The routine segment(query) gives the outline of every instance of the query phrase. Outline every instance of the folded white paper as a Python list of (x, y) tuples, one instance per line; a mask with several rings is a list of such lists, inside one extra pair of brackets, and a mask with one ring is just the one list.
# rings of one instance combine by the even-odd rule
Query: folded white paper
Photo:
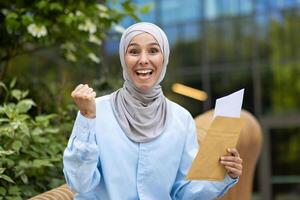
[(240, 116), (242, 105), (243, 101), (244, 89), (242, 89), (229, 95), (223, 97), (216, 100), (216, 103), (214, 113), (214, 118), (217, 116), (234, 117), (239, 118)]

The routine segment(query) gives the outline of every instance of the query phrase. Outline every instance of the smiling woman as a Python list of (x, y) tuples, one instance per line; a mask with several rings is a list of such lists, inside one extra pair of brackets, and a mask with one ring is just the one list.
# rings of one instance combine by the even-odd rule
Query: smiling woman
[(163, 93), (160, 84), (165, 75), (169, 57), (169, 44), (165, 34), (157, 25), (143, 22), (132, 25), (125, 30), (120, 41), (119, 52), (123, 73), (124, 82), (123, 87), (109, 95), (96, 98), (96, 93), (87, 85), (79, 84), (71, 94), (79, 110), (69, 142), (64, 154), (64, 172), (67, 183), (76, 193), (75, 199), (100, 199), (104, 200), (155, 199), (171, 200), (196, 199), (213, 199), (221, 196), (236, 183), (242, 172), (242, 161), (237, 150), (233, 148), (228, 150), (229, 156), (224, 155), (219, 163), (225, 166), (227, 173), (222, 182), (202, 181), (189, 181), (185, 179), (187, 173), (198, 150), (195, 123), (189, 112), (182, 107), (166, 98)]
[(163, 66), (163, 55), (159, 45), (155, 39), (151, 34), (145, 33), (141, 33), (133, 38), (128, 47), (125, 56), (125, 62), (128, 69), (129, 75), (133, 82), (135, 86), (137, 86), (141, 91), (145, 92), (149, 90), (157, 81), (161, 73)]

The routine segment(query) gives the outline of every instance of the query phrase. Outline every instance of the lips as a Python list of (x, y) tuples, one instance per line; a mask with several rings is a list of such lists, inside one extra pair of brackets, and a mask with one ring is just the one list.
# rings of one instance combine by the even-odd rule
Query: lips
[(154, 70), (152, 69), (138, 69), (136, 70), (135, 71), (135, 72), (137, 80), (140, 79), (138, 80), (143, 81), (150, 80), (153, 74)]
[(139, 76), (147, 76), (152, 75), (153, 71), (152, 69), (138, 69), (140, 70), (136, 70), (135, 73)]
[(150, 75), (154, 72), (153, 71), (152, 69), (140, 69), (135, 71), (137, 75)]

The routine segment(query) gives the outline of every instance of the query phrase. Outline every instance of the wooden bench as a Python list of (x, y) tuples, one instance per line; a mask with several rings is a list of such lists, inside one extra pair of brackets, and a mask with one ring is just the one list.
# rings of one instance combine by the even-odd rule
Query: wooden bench
[(30, 200), (73, 200), (74, 196), (74, 194), (66, 184), (65, 184), (61, 186), (53, 189), (41, 194), (29, 199)]

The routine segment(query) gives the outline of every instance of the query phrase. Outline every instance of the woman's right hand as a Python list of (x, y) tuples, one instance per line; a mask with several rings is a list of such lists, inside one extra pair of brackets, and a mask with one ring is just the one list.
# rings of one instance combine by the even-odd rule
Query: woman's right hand
[(71, 95), (73, 99), (80, 111), (82, 115), (88, 118), (95, 118), (96, 116), (96, 107), (95, 100), (96, 94), (92, 88), (91, 88), (86, 84), (80, 84), (72, 91)]

